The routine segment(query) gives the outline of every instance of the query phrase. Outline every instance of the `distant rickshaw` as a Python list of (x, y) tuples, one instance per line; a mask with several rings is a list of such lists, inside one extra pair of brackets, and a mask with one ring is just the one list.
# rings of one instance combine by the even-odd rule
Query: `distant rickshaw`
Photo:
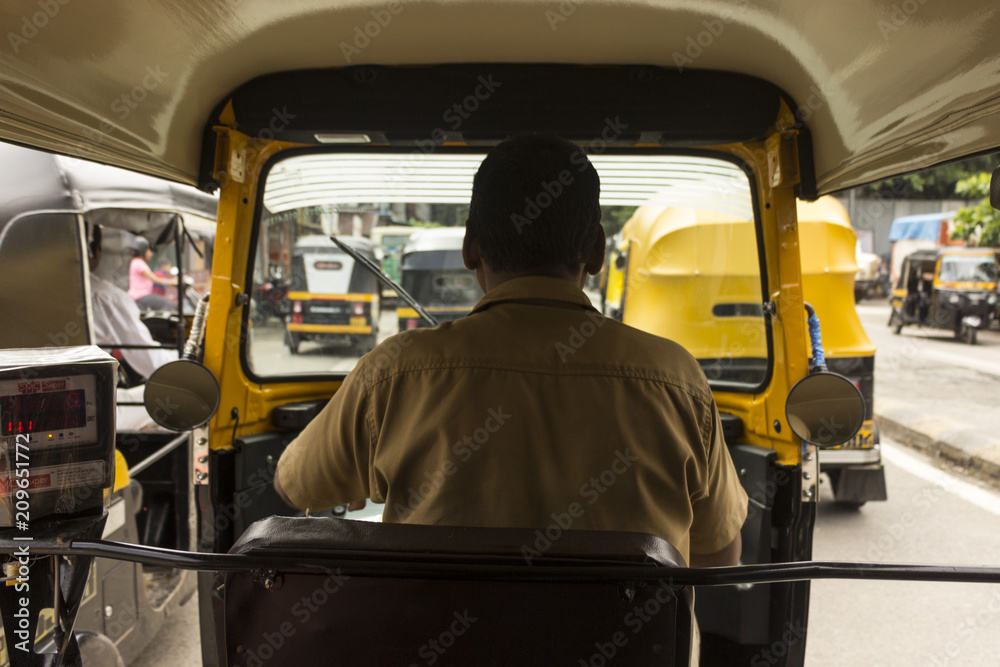
[[(696, 356), (713, 385), (759, 382), (764, 377), (767, 356), (759, 267), (752, 255), (737, 253), (718, 254), (715, 249), (722, 242), (750, 247), (755, 243), (752, 220), (712, 208), (640, 206), (623, 229), (616, 269), (610, 269), (605, 313), (640, 329), (677, 341)], [(840, 446), (821, 451), (820, 468), (830, 476), (837, 504), (858, 508), (869, 500), (887, 499), (878, 432), (873, 420), (873, 381), (875, 348), (868, 338), (855, 311), (856, 237), (844, 207), (834, 197), (824, 197), (813, 203), (798, 202), (801, 269), (804, 299), (820, 316), (827, 367), (849, 378), (860, 390), (867, 406), (863, 426), (852, 439)], [(623, 273), (620, 308), (612, 299), (611, 289), (616, 270)]]
[(987, 328), (997, 309), (997, 288), (998, 262), (994, 249), (945, 248), (937, 250), (923, 250), (912, 253), (905, 258), (891, 297), (892, 310), (888, 324), (898, 335), (904, 326), (915, 325), (953, 331), (955, 337), (970, 344), (976, 344), (978, 330)]
[[(378, 281), (372, 273), (356, 263), (354, 259), (339, 248), (327, 236), (312, 235), (299, 238), (293, 249), (291, 284), (288, 298), (291, 303), (291, 310), (286, 322), (285, 342), (292, 354), (298, 354), (301, 341), (307, 340), (323, 342), (342, 340), (352, 345), (355, 351), (362, 354), (373, 349), (377, 341), (380, 306)], [(375, 262), (375, 245), (368, 238), (351, 236), (342, 240)]]
[[(401, 265), (401, 284), (420, 304), (425, 310), (440, 322), (453, 321), (469, 313), (483, 294), (474, 273), (465, 267), (462, 257), (462, 245), (465, 234), (465, 227), (425, 229), (413, 234), (403, 251)], [(402, 305), (397, 308), (400, 331), (429, 326), (412, 307)]]

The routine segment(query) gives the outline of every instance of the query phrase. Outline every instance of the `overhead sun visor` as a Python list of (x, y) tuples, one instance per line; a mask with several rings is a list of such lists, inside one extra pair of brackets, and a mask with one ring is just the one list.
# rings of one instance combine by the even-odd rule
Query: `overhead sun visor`
[[(532, 64), (460, 64), (415, 67), (364, 66), (276, 73), (258, 77), (238, 88), (231, 96), (236, 129), (252, 137), (316, 145), (331, 134), (364, 136), (373, 144), (430, 147), (454, 141), (474, 145), (493, 145), (514, 132), (551, 132), (585, 144), (625, 145), (700, 146), (761, 138), (773, 129), (783, 92), (764, 80), (741, 74), (701, 70), (679, 70), (648, 66), (595, 66)], [(200, 181), (202, 188), (213, 188), (211, 173), (215, 154), (213, 125), (218, 123), (222, 104), (207, 126)]]

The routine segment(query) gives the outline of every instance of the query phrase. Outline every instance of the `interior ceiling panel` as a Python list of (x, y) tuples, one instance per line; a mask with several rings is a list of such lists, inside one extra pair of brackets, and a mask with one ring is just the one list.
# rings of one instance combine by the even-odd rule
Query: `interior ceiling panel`
[(647, 64), (680, 70), (711, 69), (752, 75), (772, 83), (796, 101), (798, 117), (811, 132), (818, 190), (822, 193), (1000, 147), (1000, 2), (959, 0), (946, 3), (856, 0), (848, 4), (786, 1), (724, 2), (705, 0), (599, 0), (569, 3), (461, 0), (400, 3), (311, 0), (277, 4), (268, 0), (172, 0), (39, 3), (35, 0), (14, 0), (0, 4), (0, 21), (6, 41), (0, 48), (0, 138), (195, 183), (204, 128), (214, 109), (233, 91), (254, 78), (274, 72), (366, 64), (525, 63)]

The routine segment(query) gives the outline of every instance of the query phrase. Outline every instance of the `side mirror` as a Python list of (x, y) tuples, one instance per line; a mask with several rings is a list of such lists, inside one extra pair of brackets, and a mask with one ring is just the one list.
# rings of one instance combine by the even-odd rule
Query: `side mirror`
[(220, 399), (220, 387), (214, 375), (205, 366), (188, 359), (179, 359), (168, 363), (157, 369), (148, 379), (144, 393), (144, 403), (148, 413), (157, 424), (171, 430), (180, 431), (190, 430), (204, 425), (216, 412)]
[(1000, 165), (993, 171), (990, 186), (990, 193), (989, 197), (991, 205), (994, 209), (1000, 210)]
[(788, 395), (786, 403), (786, 418), (791, 429), (800, 439), (821, 448), (840, 445), (854, 437), (862, 425), (865, 417), (865, 403), (860, 390), (848, 379), (835, 373), (821, 372), (811, 374), (795, 384)]

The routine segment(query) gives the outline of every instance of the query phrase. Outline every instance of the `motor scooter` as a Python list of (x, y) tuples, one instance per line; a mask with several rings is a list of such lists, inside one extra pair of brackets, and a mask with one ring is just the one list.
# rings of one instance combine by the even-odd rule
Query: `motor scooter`
[(290, 303), (288, 296), (291, 280), (278, 273), (270, 276), (266, 281), (259, 285), (255, 285), (252, 291), (253, 311), (253, 322), (257, 325), (262, 324), (272, 317), (283, 321), (290, 311)]

